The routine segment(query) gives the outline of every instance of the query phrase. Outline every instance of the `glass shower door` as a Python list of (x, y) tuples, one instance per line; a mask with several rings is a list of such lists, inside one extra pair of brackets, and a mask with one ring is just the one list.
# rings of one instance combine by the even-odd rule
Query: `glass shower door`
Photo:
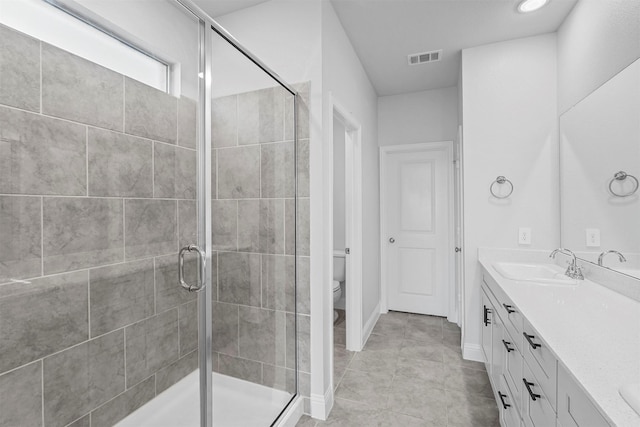
[(296, 97), (291, 89), (282, 84), (249, 54), (242, 52), (224, 30), (214, 27), (212, 54), (212, 164), (214, 183), (211, 191), (214, 262), (217, 273), (212, 285), (217, 289), (213, 299), (214, 426), (268, 426), (275, 422), (298, 392), (298, 330), (296, 226)]
[[(200, 353), (198, 341), (206, 343), (211, 327), (198, 328), (210, 296), (181, 288), (178, 277), (180, 248), (193, 244), (205, 249), (206, 237), (202, 182), (207, 182), (202, 142), (204, 136), (201, 40), (205, 29), (203, 22), (175, 1), (95, 0), (77, 1), (1, 0), (0, 5), (0, 263), (0, 426), (164, 426), (201, 426), (199, 359), (205, 361), (209, 355)], [(193, 250), (185, 255), (184, 283), (197, 286), (208, 278), (201, 275)]]

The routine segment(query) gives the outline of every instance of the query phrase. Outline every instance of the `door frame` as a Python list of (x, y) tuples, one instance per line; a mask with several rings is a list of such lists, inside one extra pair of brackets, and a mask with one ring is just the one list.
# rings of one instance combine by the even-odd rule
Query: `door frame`
[(333, 156), (334, 152), (333, 139), (333, 120), (339, 120), (345, 129), (345, 245), (351, 250), (345, 261), (348, 263), (345, 292), (346, 304), (346, 348), (351, 351), (362, 351), (364, 336), (362, 314), (362, 128), (359, 122), (348, 109), (329, 92), (327, 110), (331, 115), (330, 125), (326, 131), (331, 137), (331, 142), (327, 148), (328, 161), (325, 162), (324, 178), (328, 217), (328, 227), (324, 232), (328, 242), (324, 256), (329, 268), (328, 282), (324, 285), (330, 294), (326, 304), (327, 322), (325, 326), (331, 333), (331, 373), (333, 369), (333, 296), (331, 291), (333, 278), (333, 253), (334, 249), (333, 232), (333, 193), (334, 173)]
[(389, 154), (396, 153), (422, 151), (432, 151), (439, 148), (446, 148), (448, 153), (448, 181), (447, 186), (449, 215), (451, 219), (449, 223), (448, 265), (449, 285), (447, 289), (447, 319), (451, 320), (455, 314), (451, 309), (456, 305), (455, 278), (455, 260), (454, 255), (456, 222), (454, 217), (454, 199), (455, 195), (454, 180), (454, 141), (439, 141), (437, 142), (424, 142), (380, 147), (380, 180), (379, 184), (380, 198), (380, 274), (381, 291), (380, 310), (382, 314), (388, 312), (388, 290), (386, 261), (387, 257), (387, 234), (386, 225), (387, 217), (385, 207), (386, 203), (385, 196), (385, 186), (387, 182)]

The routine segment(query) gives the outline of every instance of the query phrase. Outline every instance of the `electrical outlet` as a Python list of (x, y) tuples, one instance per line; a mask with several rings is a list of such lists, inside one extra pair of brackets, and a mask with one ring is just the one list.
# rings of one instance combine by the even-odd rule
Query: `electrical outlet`
[(525, 245), (530, 245), (531, 243), (531, 229), (522, 227), (520, 229), (519, 227), (518, 238), (518, 244)]
[(601, 243), (600, 242), (600, 229), (594, 229), (596, 228), (592, 229), (586, 229), (586, 246), (589, 247), (600, 247)]

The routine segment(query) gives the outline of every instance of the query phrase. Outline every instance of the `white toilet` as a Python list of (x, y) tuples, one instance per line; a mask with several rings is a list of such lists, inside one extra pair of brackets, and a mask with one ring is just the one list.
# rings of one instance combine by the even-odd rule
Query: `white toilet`
[[(333, 300), (335, 305), (341, 297), (342, 293), (341, 284), (345, 282), (346, 276), (346, 260), (344, 252), (335, 251), (333, 259), (334, 264), (333, 283), (332, 281), (333, 293)], [(338, 317), (338, 313), (334, 309), (334, 323)]]

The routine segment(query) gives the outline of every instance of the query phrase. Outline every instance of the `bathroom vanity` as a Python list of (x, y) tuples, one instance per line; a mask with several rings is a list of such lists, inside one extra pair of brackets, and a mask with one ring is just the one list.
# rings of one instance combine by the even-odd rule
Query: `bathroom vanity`
[(627, 427), (640, 426), (640, 416), (621, 396), (619, 390), (623, 387), (640, 382), (640, 302), (620, 294), (589, 280), (567, 280), (562, 267), (549, 263), (497, 262), (481, 255), (482, 275), (482, 352), (500, 412), (501, 425), (505, 427), (521, 426), (532, 427), (616, 426)]

